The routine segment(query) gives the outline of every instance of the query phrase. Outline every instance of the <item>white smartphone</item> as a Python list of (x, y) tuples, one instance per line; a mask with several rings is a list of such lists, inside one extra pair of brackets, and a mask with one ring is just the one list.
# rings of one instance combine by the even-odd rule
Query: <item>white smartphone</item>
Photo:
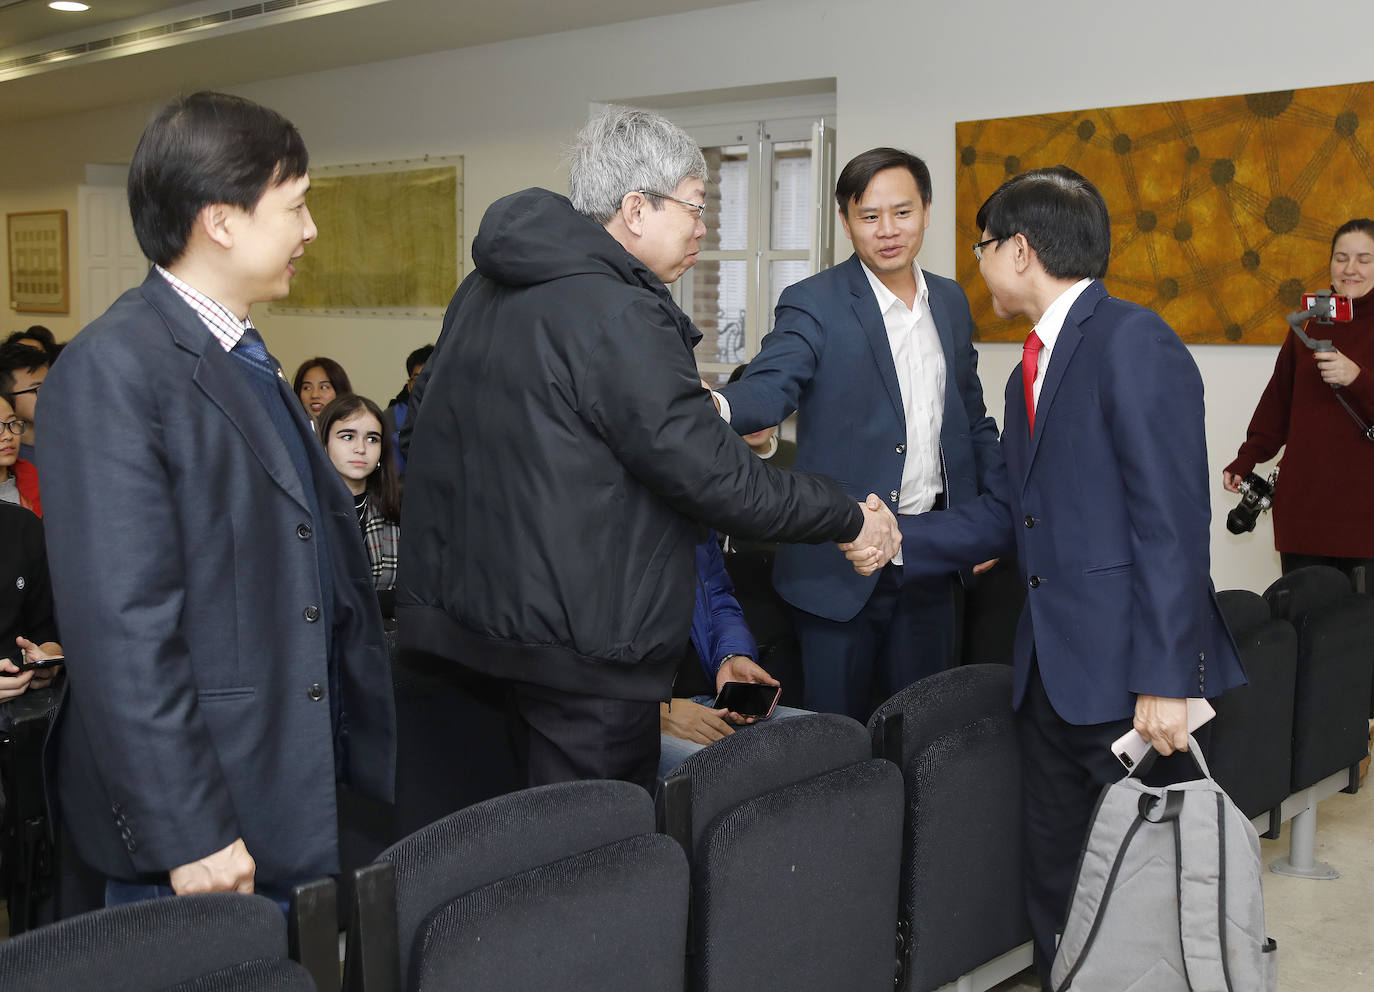
[[(1131, 728), (1111, 745), (1112, 752), (1128, 771), (1132, 771), (1152, 748), (1151, 743)], [(1215, 714), (1214, 709), (1206, 699), (1190, 697), (1187, 701), (1188, 733), (1192, 733), (1211, 719)]]

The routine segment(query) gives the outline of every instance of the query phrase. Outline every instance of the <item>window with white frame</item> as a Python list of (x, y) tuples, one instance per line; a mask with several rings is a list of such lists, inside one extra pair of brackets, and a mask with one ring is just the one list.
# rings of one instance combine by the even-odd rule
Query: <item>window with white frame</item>
[(757, 354), (763, 336), (771, 329), (774, 308), (782, 289), (833, 263), (834, 212), (830, 205), (834, 179), (834, 129), (824, 117), (789, 117), (734, 124), (687, 127), (704, 152), (708, 165), (706, 227), (697, 262), (673, 287), (675, 297), (704, 334), (696, 352), (699, 370), (709, 380), (724, 382), (734, 367)]

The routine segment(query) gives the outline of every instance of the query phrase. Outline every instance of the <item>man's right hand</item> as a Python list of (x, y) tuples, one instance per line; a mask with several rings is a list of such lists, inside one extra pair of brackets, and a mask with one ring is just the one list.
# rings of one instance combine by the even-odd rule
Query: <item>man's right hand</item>
[(242, 838), (238, 838), (227, 847), (204, 858), (172, 869), (169, 874), (170, 884), (176, 894), (181, 895), (221, 891), (235, 891), (247, 894), (254, 893), (255, 861), (248, 852)]
[(870, 575), (886, 565), (900, 550), (901, 537), (896, 518), (881, 499), (875, 494), (869, 494), (866, 501), (860, 505), (864, 515), (863, 528), (854, 540), (837, 544), (860, 575)]
[(1223, 471), (1223, 486), (1226, 491), (1233, 493), (1240, 493), (1240, 484), (1243, 480), (1243, 476), (1227, 471)]
[(19, 696), (26, 691), (34, 675), (34, 670), (21, 672), (9, 657), (0, 657), (0, 701)]

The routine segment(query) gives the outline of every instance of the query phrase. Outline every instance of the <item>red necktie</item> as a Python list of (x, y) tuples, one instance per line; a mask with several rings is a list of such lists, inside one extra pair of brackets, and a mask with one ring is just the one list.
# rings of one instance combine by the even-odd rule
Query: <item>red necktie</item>
[(1038, 357), (1042, 344), (1034, 328), (1026, 338), (1023, 348), (1022, 374), (1028, 425), (1028, 434), (1033, 434), (1035, 413), (1034, 385), (1038, 370)]

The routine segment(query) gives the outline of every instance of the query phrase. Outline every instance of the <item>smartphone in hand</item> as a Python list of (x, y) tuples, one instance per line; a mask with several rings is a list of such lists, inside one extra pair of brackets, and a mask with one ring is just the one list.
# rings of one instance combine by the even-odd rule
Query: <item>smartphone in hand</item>
[(21, 673), (25, 671), (40, 670), (63, 664), (66, 659), (62, 656), (45, 658), (30, 662), (26, 660), (22, 652), (18, 659), (11, 659), (12, 663), (16, 665)]
[(771, 715), (780, 696), (781, 687), (766, 684), (728, 681), (722, 687), (715, 701), (715, 709), (723, 708), (746, 717), (765, 718)]

